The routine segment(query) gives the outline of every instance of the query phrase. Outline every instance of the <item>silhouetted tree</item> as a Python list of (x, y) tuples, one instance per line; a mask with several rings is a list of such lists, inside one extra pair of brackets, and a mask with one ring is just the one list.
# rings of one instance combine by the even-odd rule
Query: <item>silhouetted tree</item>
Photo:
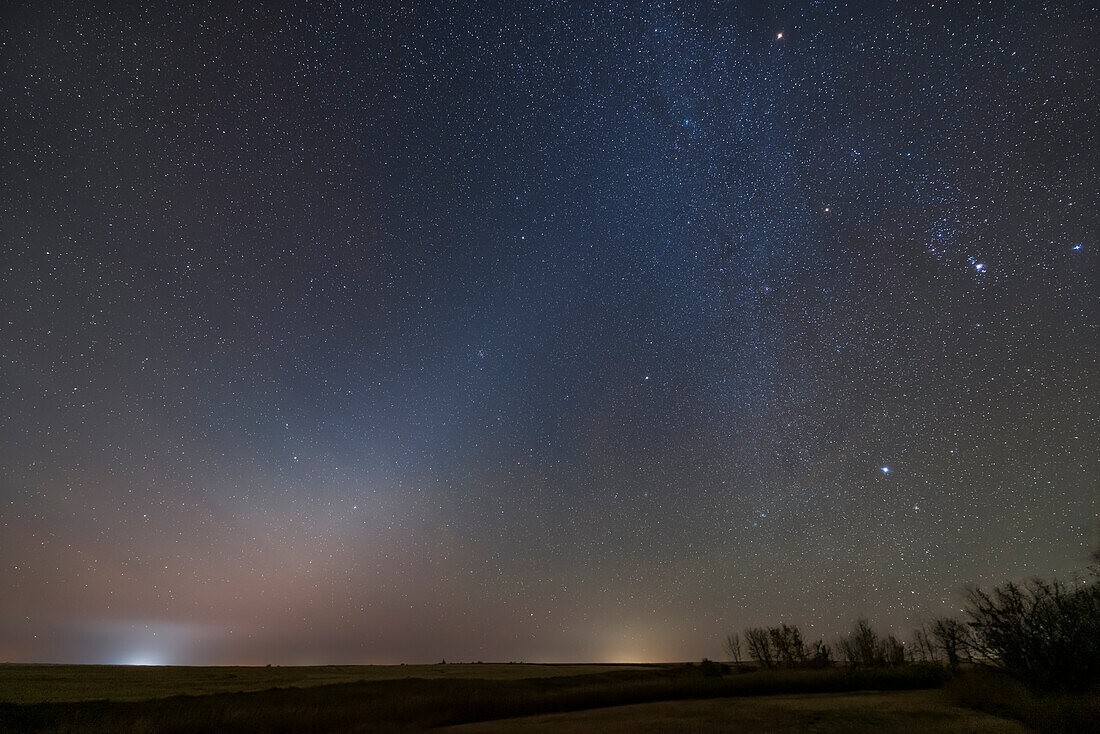
[(772, 627), (768, 629), (768, 635), (778, 664), (790, 667), (797, 667), (805, 664), (807, 657), (807, 651), (800, 631), (797, 626), (790, 626), (783, 624), (778, 627)]
[(933, 637), (924, 625), (913, 632), (913, 643), (910, 655), (911, 659), (916, 662), (936, 663), (939, 658), (937, 647)]
[(775, 668), (775, 655), (771, 645), (768, 630), (759, 627), (747, 628), (744, 632), (745, 641), (748, 648), (749, 655), (761, 665), (766, 668)]
[(725, 650), (730, 656), (731, 660), (740, 667), (742, 660), (742, 644), (740, 634), (735, 632), (727, 635), (724, 646)]
[(1100, 579), (1095, 574), (1092, 581), (1079, 580), (1077, 584), (1070, 586), (1058, 581), (1034, 580), (1023, 585), (1008, 583), (987, 592), (977, 589), (969, 591), (966, 609), (974, 635), (972, 645), (982, 661), (1000, 668), (1034, 687), (1084, 688), (1100, 680)]
[(931, 635), (946, 658), (949, 665), (956, 667), (960, 662), (962, 655), (967, 653), (970, 636), (968, 627), (957, 619), (951, 618), (941, 618), (934, 621), (931, 626)]
[(832, 648), (821, 639), (814, 643), (811, 659), (808, 663), (813, 667), (821, 668), (830, 667), (832, 664)]
[(881, 640), (865, 618), (857, 620), (855, 628), (848, 636), (839, 640), (838, 647), (850, 667), (882, 665), (884, 661), (884, 656)]
[(882, 647), (883, 651), (882, 660), (884, 664), (895, 666), (899, 666), (905, 664), (905, 645), (891, 633), (885, 640)]
[(850, 667), (863, 667), (893, 665), (899, 665), (905, 662), (905, 647), (897, 638), (891, 635), (884, 639), (872, 628), (867, 620), (862, 618), (857, 620), (855, 628), (845, 637), (838, 640), (838, 648)]

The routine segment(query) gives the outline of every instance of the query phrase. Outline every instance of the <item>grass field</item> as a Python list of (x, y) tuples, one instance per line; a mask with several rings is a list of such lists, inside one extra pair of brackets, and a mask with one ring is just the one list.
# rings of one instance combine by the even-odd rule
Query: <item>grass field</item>
[[(871, 689), (892, 690), (938, 687), (944, 680), (943, 670), (919, 667), (851, 671), (844, 669), (741, 672), (721, 675), (713, 668), (682, 665), (654, 666), (451, 666), (399, 667), (396, 672), (421, 676), (397, 679), (393, 668), (302, 669), (176, 668), (133, 669), (57, 666), (11, 666), (5, 673), (8, 682), (32, 672), (5, 695), (25, 702), (0, 704), (0, 732), (110, 732), (114, 734), (206, 732), (407, 732), (460, 724), (660, 702), (757, 696), (762, 694), (836, 692)], [(291, 681), (296, 676), (305, 686), (132, 699), (154, 691), (172, 695), (205, 687), (260, 686)], [(356, 677), (356, 682), (323, 682), (344, 674)], [(68, 701), (41, 701), (68, 696)]]
[(7, 734), (76, 733), (161, 734), (254, 732), (258, 734), (445, 731), (462, 734), (515, 731), (548, 732), (766, 732), (774, 734), (805, 731), (844, 734), (865, 732), (1008, 733), (1026, 731), (1025, 724), (1040, 732), (1100, 732), (1100, 692), (1038, 696), (1004, 676), (976, 669), (953, 672), (936, 666), (725, 671), (718, 665), (595, 665), (455, 664), (420, 666), (222, 667), (149, 667), (33, 665), (0, 665), (0, 732)]
[(475, 723), (439, 729), (447, 734), (504, 734), (508, 732), (528, 732), (532, 734), (635, 734), (640, 731), (656, 734), (682, 734), (692, 732), (728, 732), (740, 734), (778, 734), (808, 732), (823, 734), (861, 734), (887, 731), (893, 734), (1022, 734), (1029, 730), (1020, 723), (951, 705), (940, 690), (906, 691), (789, 695), (660, 702)]
[(653, 670), (652, 666), (501, 664), (482, 664), (335, 666), (227, 667), (0, 664), (0, 703), (23, 704), (101, 700), (132, 701), (173, 696), (256, 691), (289, 687), (302, 688), (342, 683), (396, 680), (409, 678), (511, 680), (595, 674), (619, 670)]

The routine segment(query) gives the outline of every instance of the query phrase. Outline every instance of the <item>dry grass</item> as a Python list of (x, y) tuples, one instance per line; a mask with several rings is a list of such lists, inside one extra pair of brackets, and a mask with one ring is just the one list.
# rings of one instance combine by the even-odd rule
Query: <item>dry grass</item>
[(1100, 734), (1100, 688), (1085, 692), (1061, 693), (1048, 692), (1037, 693), (1004, 674), (986, 670), (970, 670), (954, 676), (945, 686), (944, 694), (952, 703), (972, 709), (1019, 720), (1036, 731), (1052, 734)]
[(152, 732), (159, 734), (248, 731), (257, 734), (302, 734), (308, 732), (409, 732), (441, 726), (663, 701), (757, 696), (764, 694), (916, 689), (936, 687), (943, 683), (943, 670), (917, 666), (890, 669), (761, 671), (719, 676), (699, 666), (668, 666), (661, 668), (631, 668), (587, 675), (501, 680), (449, 678), (377, 681), (194, 696), (179, 696), (141, 701), (90, 701), (25, 705), (0, 704), (0, 730), (6, 734), (22, 732), (141, 734)]
[(860, 734), (872, 732), (890, 732), (894, 734), (1022, 734), (1028, 731), (1021, 723), (951, 705), (939, 691), (904, 691), (757, 697), (660, 702), (476, 723), (440, 729), (448, 734), (502, 734), (506, 732), (528, 732), (532, 734), (636, 734), (640, 731), (657, 734), (700, 734), (706, 732), (735, 732), (739, 734), (777, 734), (801, 732), (816, 732), (822, 734)]
[(21, 704), (101, 700), (134, 701), (180, 695), (194, 696), (221, 693), (255, 691), (291, 687), (302, 688), (349, 682), (397, 680), (408, 678), (510, 680), (585, 675), (620, 670), (653, 669), (646, 666), (597, 665), (474, 664), (367, 666), (210, 667), (166, 666), (50, 665), (0, 664), (0, 703), (17, 703)]

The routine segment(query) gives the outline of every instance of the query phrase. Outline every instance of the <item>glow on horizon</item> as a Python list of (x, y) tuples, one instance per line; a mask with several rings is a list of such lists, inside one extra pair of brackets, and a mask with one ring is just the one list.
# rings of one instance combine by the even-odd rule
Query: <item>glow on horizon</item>
[(136, 653), (118, 664), (123, 665), (137, 667), (162, 666), (170, 664), (153, 653)]

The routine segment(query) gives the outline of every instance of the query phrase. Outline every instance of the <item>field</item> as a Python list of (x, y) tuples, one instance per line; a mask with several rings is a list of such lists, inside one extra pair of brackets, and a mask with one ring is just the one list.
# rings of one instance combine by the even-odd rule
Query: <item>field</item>
[(821, 734), (860, 734), (874, 732), (898, 734), (1022, 734), (1030, 730), (1017, 722), (950, 705), (940, 691), (894, 691), (833, 694), (786, 695), (659, 702), (463, 725), (439, 730), (448, 734), (501, 734), (518, 731), (534, 734), (633, 734), (642, 730), (655, 733), (708, 732), (736, 732), (740, 734), (776, 734), (780, 732), (815, 732)]
[(645, 731), (672, 732), (876, 732), (1026, 732), (1018, 722), (958, 706), (958, 701), (940, 689), (947, 675), (939, 668), (916, 666), (871, 670), (848, 669), (726, 672), (698, 665), (605, 666), (571, 665), (454, 664), (426, 666), (347, 666), (268, 668), (220, 668), (0, 665), (0, 732), (115, 732), (123, 734), (142, 732), (406, 732), (433, 729), (454, 733), (522, 731), (586, 732)]
[(182, 695), (195, 696), (208, 694), (259, 691), (277, 688), (303, 688), (333, 684), (415, 678), (426, 679), (457, 678), (495, 680), (532, 679), (561, 676), (575, 676), (619, 670), (640, 669), (645, 666), (593, 665), (484, 664), (336, 666), (210, 667), (188, 666), (44, 665), (0, 664), (0, 702), (25, 704), (100, 700), (131, 701)]

